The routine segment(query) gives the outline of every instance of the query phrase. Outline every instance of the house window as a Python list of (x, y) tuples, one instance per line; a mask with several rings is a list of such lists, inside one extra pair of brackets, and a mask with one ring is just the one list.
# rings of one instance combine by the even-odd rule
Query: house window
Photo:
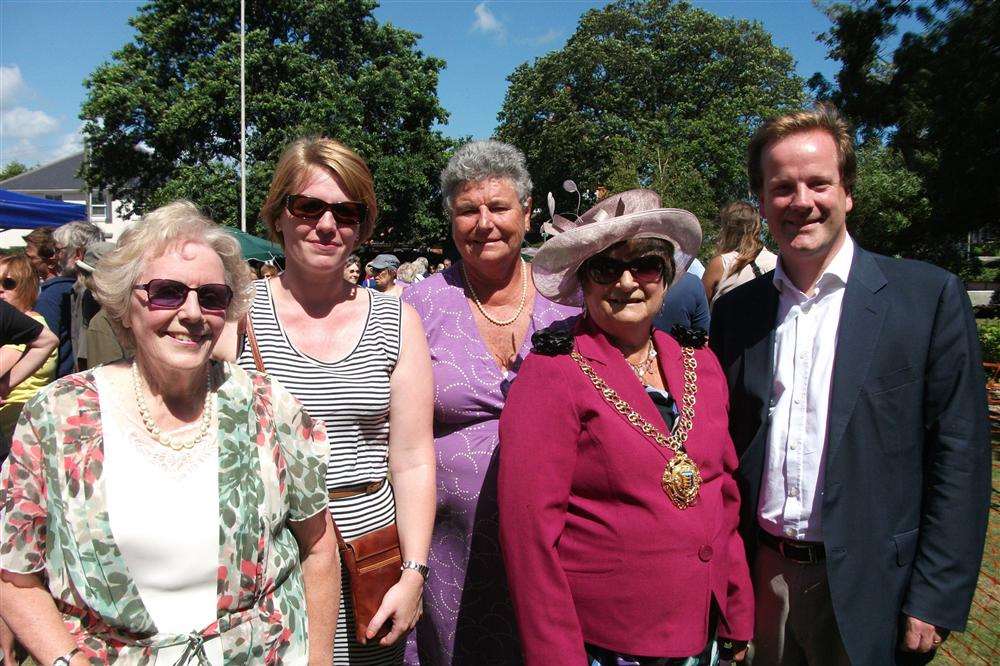
[(92, 220), (97, 219), (100, 221), (107, 221), (108, 213), (105, 191), (101, 189), (92, 189), (89, 194), (90, 217)]
[(47, 194), (43, 197), (48, 200), (58, 201), (62, 201), (63, 200), (63, 196), (61, 195), (57, 195)]

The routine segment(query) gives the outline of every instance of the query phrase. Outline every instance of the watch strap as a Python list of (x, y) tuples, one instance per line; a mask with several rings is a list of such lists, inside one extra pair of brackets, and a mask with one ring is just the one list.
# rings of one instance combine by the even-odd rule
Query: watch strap
[(430, 569), (427, 565), (411, 560), (406, 560), (400, 567), (403, 571), (410, 569), (417, 571), (422, 577), (425, 583), (429, 576)]

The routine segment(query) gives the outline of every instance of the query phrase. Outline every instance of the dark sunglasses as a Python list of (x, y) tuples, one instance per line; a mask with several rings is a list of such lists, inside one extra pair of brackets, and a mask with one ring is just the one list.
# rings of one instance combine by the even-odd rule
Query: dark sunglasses
[(181, 282), (169, 279), (153, 279), (144, 284), (135, 285), (133, 289), (141, 289), (147, 291), (149, 304), (157, 308), (170, 309), (180, 308), (186, 300), (189, 292), (196, 292), (199, 305), (202, 310), (209, 311), (224, 311), (229, 305), (233, 296), (233, 290), (226, 284), (206, 284), (193, 288)]
[(348, 201), (329, 203), (324, 200), (304, 195), (286, 195), (285, 200), (285, 205), (288, 212), (293, 216), (312, 222), (318, 221), (329, 210), (338, 225), (358, 225), (366, 221), (367, 211), (367, 205), (361, 202)]
[(626, 261), (620, 260), (605, 256), (595, 256), (588, 260), (584, 266), (585, 275), (594, 283), (604, 285), (612, 284), (618, 280), (626, 268), (637, 282), (648, 283), (658, 281), (664, 277), (666, 264), (661, 257), (654, 255), (647, 255)]
[(4, 277), (0, 282), (0, 286), (5, 290), (11, 290), (15, 289), (18, 283), (15, 279), (8, 277)]

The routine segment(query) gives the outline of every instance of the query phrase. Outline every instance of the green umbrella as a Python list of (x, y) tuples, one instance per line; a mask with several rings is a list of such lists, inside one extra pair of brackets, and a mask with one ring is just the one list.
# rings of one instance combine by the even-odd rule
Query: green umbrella
[(241, 231), (233, 227), (225, 227), (226, 231), (236, 238), (240, 244), (242, 254), (245, 259), (253, 259), (264, 261), (276, 257), (284, 256), (283, 248), (279, 245), (250, 234)]

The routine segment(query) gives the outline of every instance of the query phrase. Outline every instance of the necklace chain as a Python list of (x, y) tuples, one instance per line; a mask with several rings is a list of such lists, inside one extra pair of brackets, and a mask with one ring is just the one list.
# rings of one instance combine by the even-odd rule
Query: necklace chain
[(527, 286), (526, 265), (523, 259), (520, 259), (521, 284), (521, 291), (519, 304), (517, 310), (511, 318), (505, 320), (496, 318), (487, 313), (477, 293), (470, 280), (463, 261), (461, 265), (463, 276), (479, 312), (489, 321), (495, 325), (500, 326), (507, 326), (514, 323), (521, 315), (525, 307), (527, 294)]
[(636, 364), (626, 359), (629, 365), (640, 380), (645, 384), (645, 375), (649, 373), (652, 367), (654, 362), (658, 355), (653, 344), (652, 338), (650, 338), (648, 343), (646, 355), (643, 360)]
[(686, 451), (685, 444), (693, 424), (697, 387), (697, 364), (692, 347), (681, 347), (684, 372), (684, 392), (681, 402), (681, 409), (673, 430), (669, 436), (665, 435), (638, 412), (598, 375), (591, 365), (574, 349), (571, 356), (607, 403), (626, 419), (629, 423), (658, 445), (671, 450), (674, 454), (665, 467), (661, 480), (661, 485), (669, 500), (679, 509), (683, 510), (697, 503), (702, 480), (698, 466)]
[(200, 420), (200, 427), (192, 439), (175, 438), (164, 432), (156, 423), (151, 414), (142, 391), (140, 376), (137, 363), (133, 362), (131, 369), (132, 381), (137, 403), (139, 414), (147, 431), (158, 443), (175, 451), (180, 451), (193, 448), (207, 436), (213, 417), (212, 386), (211, 368), (209, 368), (206, 378), (206, 393)]

